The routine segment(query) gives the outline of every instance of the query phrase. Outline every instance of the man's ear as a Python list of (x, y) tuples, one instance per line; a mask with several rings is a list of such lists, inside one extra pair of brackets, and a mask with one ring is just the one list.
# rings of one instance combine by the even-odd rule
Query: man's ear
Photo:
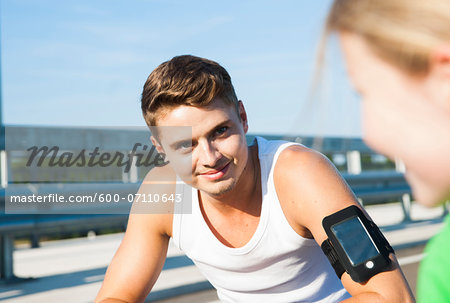
[(244, 129), (244, 132), (247, 133), (248, 129), (248, 121), (246, 112), (242, 101), (240, 100), (239, 99), (238, 104), (239, 116)]
[(150, 139), (152, 143), (155, 147), (158, 152), (158, 153), (163, 154), (165, 154), (164, 150), (162, 146), (156, 137), (152, 136), (151, 135)]

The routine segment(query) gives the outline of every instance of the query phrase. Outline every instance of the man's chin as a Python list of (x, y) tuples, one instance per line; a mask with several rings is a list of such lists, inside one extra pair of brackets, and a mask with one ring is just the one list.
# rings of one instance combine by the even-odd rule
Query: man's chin
[(199, 190), (206, 193), (211, 196), (218, 198), (228, 193), (234, 188), (235, 184), (235, 182), (219, 182), (223, 184), (215, 184), (211, 186), (210, 184), (201, 187)]

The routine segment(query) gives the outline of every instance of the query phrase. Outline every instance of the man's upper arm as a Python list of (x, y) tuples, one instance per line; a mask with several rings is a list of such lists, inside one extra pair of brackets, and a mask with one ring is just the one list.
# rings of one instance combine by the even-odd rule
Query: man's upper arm
[[(166, 256), (172, 229), (173, 209), (168, 202), (160, 207), (146, 210), (140, 207), (139, 202), (135, 201), (129, 218), (126, 232), (123, 240), (112, 261), (107, 270), (103, 284), (95, 302), (100, 302), (107, 298), (122, 300), (121, 302), (143, 302), (156, 281), (163, 267)], [(151, 171), (144, 181), (138, 193), (139, 194), (149, 194), (150, 188), (153, 195), (169, 194), (175, 191), (175, 183), (173, 184), (151, 186), (152, 180), (157, 180), (158, 173), (164, 168), (155, 168), (153, 173)]]
[[(351, 190), (328, 159), (319, 153), (301, 146), (292, 146), (282, 152), (275, 167), (274, 178), (278, 196), (284, 212), (291, 226), (296, 230), (306, 229), (310, 232), (320, 246), (327, 237), (322, 225), (323, 218), (351, 205), (360, 206)], [(366, 302), (372, 302), (370, 297), (380, 299), (380, 302), (395, 300), (399, 302), (408, 301), (411, 294), (405, 279), (393, 255), (390, 256), (394, 259), (393, 269), (376, 275), (364, 284), (354, 282), (346, 272), (342, 277), (343, 285), (353, 297), (350, 301), (360, 299)]]

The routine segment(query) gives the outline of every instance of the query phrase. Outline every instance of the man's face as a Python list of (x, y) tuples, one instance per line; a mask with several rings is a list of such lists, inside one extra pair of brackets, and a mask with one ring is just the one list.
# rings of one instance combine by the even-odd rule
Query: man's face
[(214, 196), (219, 196), (231, 190), (239, 179), (247, 163), (248, 152), (245, 135), (248, 129), (246, 113), (241, 102), (239, 108), (239, 115), (233, 105), (229, 105), (219, 98), (213, 100), (209, 106), (203, 107), (182, 106), (176, 107), (157, 121), (158, 125), (159, 143), (152, 137), (153, 142), (159, 151), (165, 154), (170, 164), (184, 182), (204, 192)]

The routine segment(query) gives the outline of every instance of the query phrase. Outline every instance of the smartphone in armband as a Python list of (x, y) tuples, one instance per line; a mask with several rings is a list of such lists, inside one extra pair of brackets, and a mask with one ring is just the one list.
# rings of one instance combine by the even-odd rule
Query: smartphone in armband
[(391, 266), (391, 262), (389, 254), (394, 252), (390, 245), (374, 222), (368, 219), (358, 207), (353, 205), (328, 216), (323, 219), (322, 224), (325, 231), (329, 238), (321, 244), (322, 249), (327, 256), (340, 279), (344, 272), (347, 272), (355, 282), (365, 282), (378, 273), (388, 270)]

